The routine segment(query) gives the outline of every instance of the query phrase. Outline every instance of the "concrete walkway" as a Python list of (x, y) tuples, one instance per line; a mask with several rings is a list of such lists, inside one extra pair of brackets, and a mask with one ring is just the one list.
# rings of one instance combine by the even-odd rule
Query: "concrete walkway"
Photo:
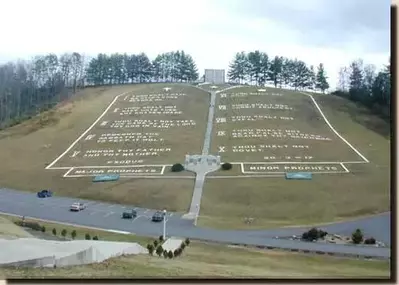
[(174, 250), (178, 249), (182, 243), (183, 241), (183, 239), (177, 238), (169, 238), (162, 244), (162, 248), (165, 250), (174, 252)]

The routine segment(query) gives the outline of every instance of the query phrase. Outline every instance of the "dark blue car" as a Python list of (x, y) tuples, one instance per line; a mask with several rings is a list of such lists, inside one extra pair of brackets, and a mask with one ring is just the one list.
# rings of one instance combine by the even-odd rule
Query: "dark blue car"
[(52, 197), (52, 193), (53, 195), (52, 191), (48, 190), (42, 190), (37, 193), (37, 197), (41, 198)]

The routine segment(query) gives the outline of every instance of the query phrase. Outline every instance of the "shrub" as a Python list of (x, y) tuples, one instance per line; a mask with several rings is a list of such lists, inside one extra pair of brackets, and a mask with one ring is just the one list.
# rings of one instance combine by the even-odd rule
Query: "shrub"
[(95, 240), (98, 240), (98, 236), (95, 236), (91, 239)]
[(166, 250), (164, 250), (163, 253), (164, 258), (167, 258), (168, 256), (168, 251)]
[(156, 249), (156, 254), (160, 257), (162, 254), (164, 250), (163, 249), (161, 245), (159, 245)]
[(77, 235), (76, 230), (73, 230), (71, 233), (72, 240), (73, 239), (75, 239)]
[(328, 233), (328, 232), (321, 230), (319, 230), (319, 234), (318, 232), (319, 238), (324, 238)]
[(232, 168), (233, 167), (231, 163), (225, 162), (227, 163), (223, 163), (221, 167), (222, 167), (223, 170), (231, 170)]
[(43, 226), (42, 225), (41, 230), (44, 234), (46, 231), (46, 230), (45, 226)]
[(61, 234), (65, 239), (66, 233), (67, 235), (67, 230), (65, 229), (64, 228), (61, 232)]
[(183, 251), (186, 246), (185, 242), (182, 242), (182, 243), (180, 247)]
[(162, 242), (163, 242), (163, 235), (160, 235), (159, 237), (159, 241)]
[(308, 231), (303, 233), (302, 235), (302, 239), (304, 240), (311, 241), (316, 240), (320, 238), (324, 238), (328, 233), (327, 232), (322, 230), (318, 230), (317, 228), (312, 228)]
[(150, 255), (153, 255), (154, 251), (155, 248), (153, 244), (148, 244), (147, 247), (148, 251)]
[(365, 239), (364, 243), (367, 244), (376, 244), (376, 240), (372, 237), (370, 238)]
[(190, 240), (187, 238), (186, 237), (185, 242), (185, 243), (187, 247), (190, 243)]
[(175, 249), (177, 250), (174, 250), (173, 254), (175, 257), (179, 256), (179, 249)]
[(90, 234), (86, 233), (85, 236), (85, 238), (86, 240), (90, 240), (91, 238)]
[(154, 240), (153, 243), (156, 248), (158, 245), (159, 244), (157, 240)]
[(180, 172), (184, 170), (184, 166), (182, 164), (178, 163), (174, 164), (173, 164), (171, 168), (171, 171), (174, 172)]
[(171, 259), (175, 256), (174, 255), (173, 252), (170, 250), (167, 254), (170, 260)]
[(360, 229), (356, 229), (356, 231), (352, 233), (352, 240), (354, 244), (358, 244), (362, 242), (363, 240), (363, 234)]
[(39, 224), (35, 222), (27, 222), (23, 220), (22, 221), (18, 221), (14, 222), (16, 225), (29, 228), (33, 230), (40, 231), (42, 230), (42, 226)]
[(57, 232), (55, 228), (54, 229), (53, 227), (52, 232), (54, 236), (57, 235)]

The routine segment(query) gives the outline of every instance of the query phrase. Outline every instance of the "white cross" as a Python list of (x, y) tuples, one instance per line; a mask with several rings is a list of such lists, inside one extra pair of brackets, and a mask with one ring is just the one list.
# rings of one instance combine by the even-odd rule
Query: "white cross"
[(162, 89), (165, 91), (168, 91), (172, 88), (166, 87)]
[(225, 146), (220, 146), (218, 147), (219, 149), (218, 153), (219, 152), (225, 152)]

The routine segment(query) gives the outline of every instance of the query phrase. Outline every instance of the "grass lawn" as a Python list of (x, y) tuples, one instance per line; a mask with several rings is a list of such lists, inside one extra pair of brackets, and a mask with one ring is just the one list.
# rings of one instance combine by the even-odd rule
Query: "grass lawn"
[[(345, 99), (328, 95), (313, 95), (327, 118), (337, 131), (371, 161), (367, 164), (346, 164), (351, 174), (314, 174), (312, 181), (290, 181), (280, 178), (206, 179), (202, 200), (200, 216), (198, 222), (200, 226), (219, 228), (260, 228), (284, 226), (299, 224), (304, 225), (335, 221), (388, 211), (390, 203), (390, 152), (389, 125), (381, 119), (370, 113), (367, 109)], [(246, 217), (254, 217), (254, 222), (250, 225), (243, 223)], [(240, 167), (235, 165), (230, 174), (237, 175)], [(211, 175), (228, 175), (229, 171), (219, 172)], [(276, 89), (277, 92), (289, 92), (281, 90)], [(333, 153), (334, 149), (324, 151)], [(230, 92), (238, 92), (235, 88)]]
[[(267, 251), (258, 249), (230, 247), (226, 245), (213, 244), (191, 241), (190, 245), (186, 248), (181, 257), (171, 260), (148, 255), (126, 256), (114, 258), (98, 264), (53, 269), (45, 268), (0, 268), (0, 277), (9, 278), (114, 278), (167, 277), (197, 277), (201, 278), (218, 277), (225, 277), (292, 278), (389, 278), (390, 263), (386, 261), (362, 260), (354, 260), (327, 256), (309, 255), (276, 251)], [(69, 233), (75, 229), (78, 234), (77, 238), (83, 238), (84, 234), (88, 233), (92, 236), (97, 235), (100, 240), (126, 241), (137, 242), (144, 246), (152, 239), (130, 235), (123, 235), (93, 230), (39, 222), (49, 230), (56, 228), (59, 234), (63, 228)]]
[[(41, 189), (51, 188), (57, 195), (99, 200), (129, 204), (151, 208), (156, 208), (163, 204), (170, 211), (186, 211), (190, 203), (194, 183), (194, 179), (167, 179), (121, 178), (118, 182), (102, 183), (92, 183), (92, 177), (74, 178), (65, 178), (61, 177), (68, 170), (45, 170), (44, 168), (68, 148), (71, 143), (77, 138), (90, 126), (117, 95), (126, 92), (130, 92), (134, 94), (148, 94), (157, 93), (164, 86), (161, 84), (141, 84), (110, 87), (89, 88), (82, 91), (69, 101), (64, 103), (52, 110), (41, 114), (34, 118), (19, 125), (0, 132), (0, 149), (7, 150), (0, 152), (0, 161), (8, 161), (0, 165), (0, 186), (5, 187), (35, 192)], [(177, 103), (169, 103), (176, 106), (186, 112), (182, 116), (182, 120), (189, 115), (195, 119), (197, 125), (188, 132), (172, 130), (170, 135), (167, 130), (156, 130), (165, 133), (165, 141), (175, 150), (168, 159), (162, 157), (163, 163), (167, 161), (171, 164), (184, 161), (184, 155), (188, 149), (182, 146), (181, 141), (194, 152), (200, 151), (203, 143), (202, 135), (205, 130), (209, 96), (196, 88), (177, 85), (170, 92), (183, 92), (188, 95)], [(171, 173), (169, 168), (165, 170), (166, 175), (193, 175), (188, 172), (177, 174)], [(93, 148), (83, 142), (80, 146), (82, 150)], [(142, 116), (141, 119), (155, 119), (154, 115), (147, 117)], [(146, 164), (152, 164), (149, 158)], [(138, 131), (130, 128), (129, 132)]]

